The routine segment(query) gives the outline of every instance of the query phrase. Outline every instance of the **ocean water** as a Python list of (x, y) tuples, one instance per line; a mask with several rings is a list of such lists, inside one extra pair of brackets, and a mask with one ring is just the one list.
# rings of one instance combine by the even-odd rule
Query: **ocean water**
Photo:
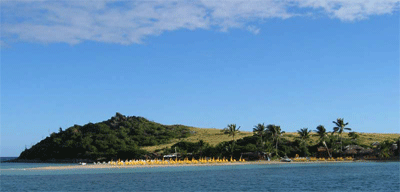
[[(11, 170), (19, 170), (25, 168), (46, 167), (53, 166), (76, 165), (77, 164), (71, 164), (53, 163), (0, 163), (0, 174), (2, 171)], [(17, 158), (18, 157), (0, 157), (0, 162), (10, 160)]]
[[(181, 167), (143, 168), (121, 168), (97, 169), (51, 170), (27, 170), (17, 163), (1, 163), (1, 191), (176, 191), (302, 191), (400, 191), (400, 162), (379, 163), (369, 162), (367, 163), (336, 163), (314, 164), (293, 164), (289, 163), (280, 165), (256, 165)], [(43, 166), (43, 164), (30, 164), (29, 167), (38, 166)]]

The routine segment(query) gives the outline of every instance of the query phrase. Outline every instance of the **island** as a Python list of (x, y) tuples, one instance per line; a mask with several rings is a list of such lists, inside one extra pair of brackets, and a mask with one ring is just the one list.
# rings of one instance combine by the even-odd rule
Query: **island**
[(240, 127), (235, 124), (229, 124), (223, 129), (213, 129), (199, 128), (182, 125), (165, 125), (151, 121), (143, 117), (127, 116), (118, 113), (107, 120), (96, 123), (88, 123), (84, 125), (74, 125), (64, 130), (60, 128), (58, 133), (52, 133), (47, 137), (36, 144), (24, 150), (17, 159), (12, 160), (8, 162), (23, 162), (78, 163), (92, 167), (103, 168), (112, 166), (116, 167), (161, 166), (215, 165), (261, 163), (283, 163), (287, 162), (296, 163), (319, 162), (347, 162), (355, 160), (399, 160), (400, 133), (389, 134), (367, 133), (357, 132), (347, 127), (348, 123), (339, 118), (332, 122), (332, 131), (328, 131), (324, 126), (320, 125), (313, 131), (307, 128), (303, 128), (294, 133), (285, 133), (278, 124), (256, 124), (253, 128), (253, 132), (240, 131)]

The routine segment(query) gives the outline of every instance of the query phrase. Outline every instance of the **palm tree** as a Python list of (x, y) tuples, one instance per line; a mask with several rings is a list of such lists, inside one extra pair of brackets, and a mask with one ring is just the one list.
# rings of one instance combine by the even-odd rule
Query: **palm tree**
[(279, 141), (282, 136), (283, 133), (285, 133), (283, 130), (282, 132), (280, 126), (276, 126), (276, 125), (271, 124), (267, 126), (267, 131), (266, 131), (268, 134), (273, 140), (274, 143), (275, 141), (276, 155), (279, 156), (278, 151), (278, 147)]
[(236, 134), (240, 133), (239, 128), (240, 130), (240, 125), (237, 129), (236, 124), (228, 124), (227, 127), (222, 130), (221, 131), (225, 134), (229, 134), (227, 135), (232, 136), (232, 147), (231, 152), (232, 150), (232, 154), (231, 156), (233, 157), (234, 146), (235, 140), (235, 138), (234, 140)]
[(317, 134), (316, 136), (318, 136), (320, 141), (321, 142), (325, 141), (327, 134), (325, 127), (323, 125), (319, 125), (319, 127), (318, 125), (315, 131)]
[(310, 136), (311, 130), (308, 130), (308, 128), (304, 128), (302, 129), (301, 129), (297, 131), (299, 135), (300, 140), (301, 140), (305, 147), (304, 153), (306, 157), (307, 141), (309, 140)]
[(333, 128), (334, 132), (337, 132), (338, 133), (338, 137), (340, 136), (341, 152), (343, 152), (342, 139), (342, 134), (344, 131), (345, 130), (351, 130), (351, 128), (346, 128), (346, 126), (350, 123), (344, 123), (344, 119), (342, 118), (337, 118), (337, 120), (332, 122), (337, 126)]
[(319, 127), (318, 125), (315, 131), (317, 134), (316, 136), (320, 137), (319, 138), (319, 142), (324, 145), (327, 150), (328, 153), (331, 158), (331, 155), (329, 151), (329, 149), (325, 141), (326, 141), (327, 135), (327, 133), (325, 127), (323, 125), (319, 125)]
[(263, 138), (264, 133), (265, 135), (266, 128), (264, 124), (263, 122), (263, 124), (259, 124), (254, 127), (253, 130), (254, 135), (256, 135), (260, 137), (261, 139), (261, 145), (262, 151), (264, 147)]

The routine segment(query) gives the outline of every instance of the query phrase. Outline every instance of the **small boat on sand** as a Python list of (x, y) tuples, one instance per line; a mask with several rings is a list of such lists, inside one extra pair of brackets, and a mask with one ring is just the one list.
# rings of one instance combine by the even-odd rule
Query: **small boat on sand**
[(282, 162), (291, 162), (292, 160), (286, 156), (282, 158), (281, 161)]

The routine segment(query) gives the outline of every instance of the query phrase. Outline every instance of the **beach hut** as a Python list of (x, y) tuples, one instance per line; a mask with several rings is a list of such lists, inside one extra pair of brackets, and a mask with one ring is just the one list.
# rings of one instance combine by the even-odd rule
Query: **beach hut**
[(363, 149), (359, 151), (358, 152), (358, 156), (362, 157), (369, 156), (375, 156), (377, 152), (372, 149), (368, 148), (369, 149)]
[(165, 155), (162, 157), (166, 160), (174, 160), (178, 158), (180, 158), (180, 157), (179, 153), (174, 153), (172, 154)]
[(357, 145), (348, 145), (344, 147), (345, 151), (343, 153), (344, 155), (349, 156), (355, 157), (356, 156), (360, 156), (362, 155), (361, 151), (366, 150), (362, 147)]
[(346, 156), (352, 156), (354, 159), (354, 155), (355, 157), (358, 153), (359, 152), (355, 149), (349, 149), (345, 151), (342, 153)]
[(329, 155), (332, 154), (332, 149), (329, 149), (329, 152), (326, 147), (322, 146), (321, 146), (317, 148), (317, 157), (323, 158), (327, 158), (331, 156)]

